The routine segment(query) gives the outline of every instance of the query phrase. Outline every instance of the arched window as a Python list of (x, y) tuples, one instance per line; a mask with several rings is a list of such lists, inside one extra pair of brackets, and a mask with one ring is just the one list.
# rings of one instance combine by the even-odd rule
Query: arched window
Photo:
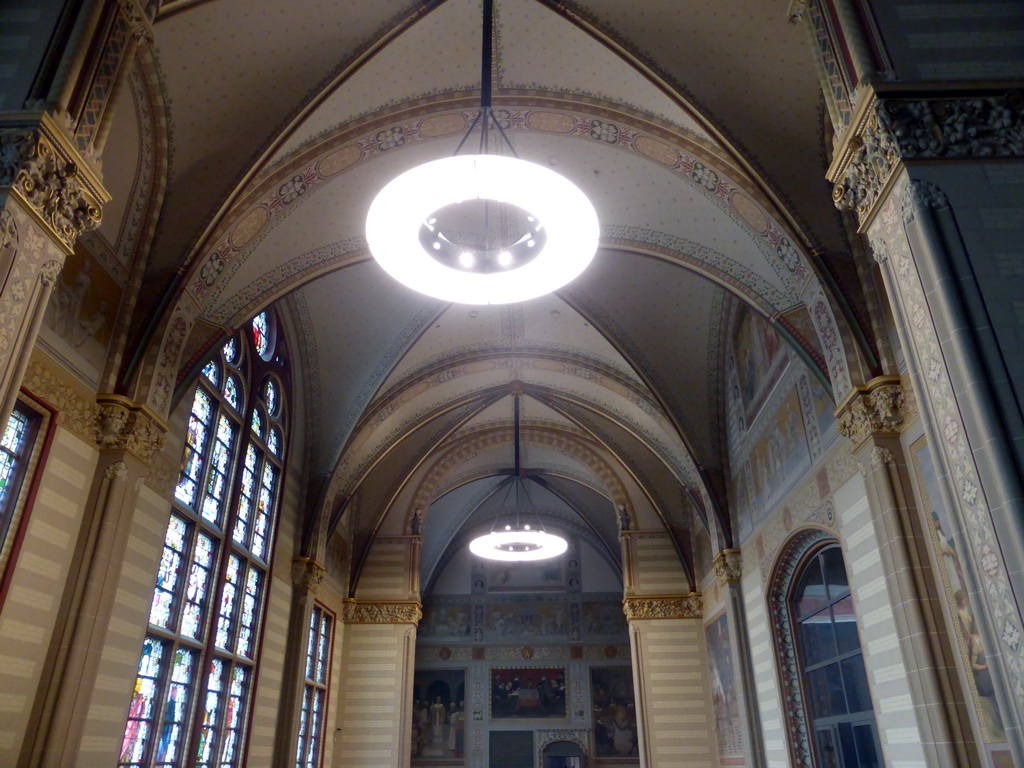
[(818, 768), (878, 768), (882, 763), (875, 720), (848, 580), (841, 549), (836, 543), (813, 552), (796, 571), (788, 601), (788, 606), (807, 721)]
[[(245, 737), (256, 674), (260, 627), (266, 598), (286, 435), (284, 395), (277, 383), (286, 372), (282, 354), (266, 347), (267, 312), (244, 333), (228, 341), (202, 369), (191, 407), (184, 451), (150, 610), (149, 623), (127, 719), (118, 766), (213, 768), (243, 765)], [(268, 403), (266, 381), (274, 381), (273, 402)]]

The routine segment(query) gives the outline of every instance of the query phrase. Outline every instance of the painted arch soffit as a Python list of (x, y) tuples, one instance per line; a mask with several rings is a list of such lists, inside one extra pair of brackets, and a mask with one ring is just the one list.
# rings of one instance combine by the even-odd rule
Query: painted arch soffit
[[(185, 291), (209, 322), (225, 326), (292, 288), (344, 263), (368, 258), (359, 216), (347, 238), (333, 238), (295, 255), (294, 250), (275, 256), (260, 251), (261, 244), (290, 217), (330, 188), (345, 189), (345, 180), (370, 161), (407, 153), (423, 156), (438, 139), (448, 138), (444, 149), (469, 127), (476, 110), (457, 109), (442, 102), (416, 106), (388, 121), (379, 120), (340, 130), (256, 180), (225, 214), (201, 248), (189, 271)], [(742, 263), (700, 243), (643, 226), (606, 224), (603, 235), (611, 244), (632, 245), (681, 255), (680, 260), (695, 266), (705, 263), (713, 276), (780, 312), (801, 303), (801, 296), (816, 279), (808, 258), (750, 180), (736, 175), (724, 160), (686, 136), (651, 123), (635, 123), (623, 114), (612, 117), (589, 106), (558, 102), (558, 109), (519, 107), (501, 110), (500, 118), (511, 136), (572, 139), (601, 150), (618, 150), (659, 167), (717, 210), (723, 228), (731, 229), (759, 255)], [(338, 200), (337, 210), (351, 209), (351, 199)], [(391, 178), (387, 174), (369, 185), (374, 190)], [(252, 270), (256, 262), (269, 268)]]

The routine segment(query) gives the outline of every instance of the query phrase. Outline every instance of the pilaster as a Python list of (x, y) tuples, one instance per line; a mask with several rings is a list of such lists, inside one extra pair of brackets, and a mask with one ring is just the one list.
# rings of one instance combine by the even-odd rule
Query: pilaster
[(60, 610), (61, 619), (55, 629), (49, 655), (48, 674), (41, 687), (43, 693), (33, 712), (35, 739), (27, 741), (19, 764), (39, 768), (71, 767), (90, 762), (81, 751), (86, 740), (105, 740), (108, 754), (121, 734), (114, 729), (124, 724), (97, 716), (108, 704), (96, 700), (106, 694), (96, 684), (121, 578), (130, 531), (139, 500), (139, 490), (149, 471), (149, 462), (163, 446), (167, 427), (147, 407), (116, 395), (102, 395), (97, 398), (98, 413), (94, 436), (100, 455)]

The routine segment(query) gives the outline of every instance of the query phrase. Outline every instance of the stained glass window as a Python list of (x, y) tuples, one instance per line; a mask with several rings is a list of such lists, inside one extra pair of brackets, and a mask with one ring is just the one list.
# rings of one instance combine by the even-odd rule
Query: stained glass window
[[(282, 361), (261, 359), (247, 334), (230, 340), (202, 370), (191, 407), (178, 484), (157, 572), (143, 652), (128, 711), (119, 767), (124, 768), (233, 768), (244, 765), (246, 714), (256, 675), (255, 665), (260, 643), (260, 621), (268, 587), (267, 568), (270, 559), (284, 438), (282, 390), (279, 383), (273, 394), (278, 410), (263, 411), (267, 388), (251, 386), (251, 381), (288, 380)], [(259, 427), (245, 430), (244, 414), (257, 414)]]
[(303, 700), (300, 711), (298, 747), (296, 757), (296, 768), (316, 768), (320, 765), (323, 736), (323, 716), (326, 698), (333, 630), (333, 617), (321, 604), (314, 604), (310, 619)]
[(276, 415), (278, 404), (278, 388), (273, 379), (268, 379), (265, 385), (264, 394), (264, 398), (268, 412), (272, 415)]
[(265, 357), (269, 350), (269, 329), (267, 313), (263, 312), (254, 317), (252, 321), (252, 327), (254, 336), (256, 351), (261, 357)]
[(254, 409), (252, 416), (251, 427), (254, 434), (260, 437), (263, 435), (263, 420), (258, 409)]

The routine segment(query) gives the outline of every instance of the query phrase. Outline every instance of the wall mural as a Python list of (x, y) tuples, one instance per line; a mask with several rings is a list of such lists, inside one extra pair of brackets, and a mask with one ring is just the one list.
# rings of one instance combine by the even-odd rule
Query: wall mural
[(565, 577), (562, 557), (546, 561), (522, 563), (491, 561), (486, 561), (487, 577), (487, 588), (488, 592), (555, 591), (565, 590)]
[(417, 671), (414, 676), (413, 693), (411, 751), (414, 765), (449, 764), (454, 760), (459, 764), (465, 753), (465, 670), (459, 669)]
[(1006, 742), (1002, 716), (995, 698), (991, 676), (987, 662), (987, 649), (978, 633), (975, 612), (968, 599), (969, 592), (964, 576), (960, 553), (953, 539), (954, 523), (940, 492), (936, 466), (925, 438), (921, 438), (911, 448), (916, 479), (923, 504), (923, 510), (930, 524), (931, 542), (953, 623), (964, 668), (967, 672), (974, 705), (981, 723), (985, 741), (992, 743)]
[(725, 765), (729, 759), (743, 758), (743, 739), (734, 667), (732, 661), (732, 645), (727, 614), (723, 612), (705, 628), (712, 699), (717, 728), (719, 755)]
[(622, 758), (632, 758), (629, 762), (639, 763), (637, 723), (632, 670), (631, 666), (615, 666), (611, 667), (591, 667), (590, 672), (592, 714), (595, 754), (599, 762), (604, 758), (616, 758), (611, 762), (622, 763)]
[(491, 719), (531, 718), (566, 718), (566, 677), (564, 668), (523, 668), (501, 669), (491, 669)]
[(104, 366), (117, 310), (120, 303), (122, 292), (121, 286), (81, 244), (76, 244), (74, 251), (66, 260), (64, 268), (55, 283), (47, 306), (41, 331), (44, 340), (93, 383), (97, 383)]

